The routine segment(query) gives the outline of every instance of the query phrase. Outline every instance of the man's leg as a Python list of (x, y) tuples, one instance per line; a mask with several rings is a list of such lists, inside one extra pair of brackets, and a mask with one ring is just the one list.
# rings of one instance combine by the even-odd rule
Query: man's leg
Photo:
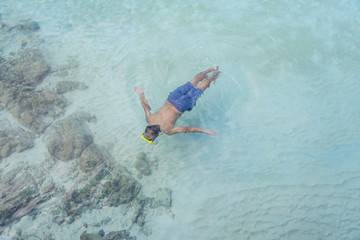
[(206, 78), (207, 78), (207, 73), (211, 72), (212, 71), (217, 71), (217, 66), (213, 67), (212, 67), (204, 71), (197, 74), (190, 82), (194, 88), (198, 87), (199, 82), (200, 82)]
[(205, 91), (205, 89), (209, 87), (211, 82), (217, 78), (219, 74), (219, 71), (217, 69), (216, 67), (216, 69), (210, 77), (205, 80), (200, 84), (195, 88), (197, 88), (202, 89), (200, 90)]

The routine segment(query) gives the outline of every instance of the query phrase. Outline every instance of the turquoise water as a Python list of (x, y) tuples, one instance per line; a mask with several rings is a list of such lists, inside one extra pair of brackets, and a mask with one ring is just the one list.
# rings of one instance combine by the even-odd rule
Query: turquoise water
[[(90, 126), (97, 142), (108, 147), (115, 158), (129, 169), (133, 168), (133, 156), (141, 150), (159, 159), (159, 169), (142, 181), (145, 192), (158, 187), (170, 187), (173, 192), (173, 218), (168, 214), (149, 216), (146, 223), (152, 230), (150, 237), (134, 232), (138, 239), (360, 239), (360, 103), (360, 1), (215, 1), (155, 1), (26, 1), (2, 0), (0, 10), (4, 21), (15, 24), (18, 20), (31, 18), (41, 25), (42, 50), (48, 62), (55, 66), (71, 61), (78, 62), (79, 68), (69, 77), (87, 84), (89, 90), (70, 93), (67, 97), (71, 103), (66, 113), (82, 109), (97, 115), (97, 124)], [(193, 111), (183, 115), (176, 125), (215, 129), (218, 135), (187, 134), (160, 137), (157, 145), (146, 145), (139, 137), (146, 125), (142, 108), (133, 90), (134, 86), (142, 87), (153, 111), (160, 108), (170, 91), (193, 77), (197, 73), (213, 65), (218, 65), (222, 73), (216, 82), (202, 96)], [(59, 239), (67, 239), (73, 228), (62, 225), (64, 233), (55, 235)], [(77, 227), (72, 239), (78, 239), (82, 231)], [(43, 83), (50, 84), (51, 78)]]

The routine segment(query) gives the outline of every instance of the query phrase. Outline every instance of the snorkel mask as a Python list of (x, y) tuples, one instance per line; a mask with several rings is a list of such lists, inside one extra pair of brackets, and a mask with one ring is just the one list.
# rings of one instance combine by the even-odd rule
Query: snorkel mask
[(153, 141), (149, 140), (144, 137), (144, 135), (140, 136), (146, 141), (150, 143), (153, 143)]
[[(160, 132), (161, 132), (160, 127), (159, 125), (150, 125), (148, 126), (147, 126), (144, 133), (141, 137), (146, 141), (150, 143), (153, 143), (154, 141), (158, 136)], [(145, 138), (145, 134), (146, 132), (146, 136), (151, 136), (152, 140), (151, 140), (146, 137)]]

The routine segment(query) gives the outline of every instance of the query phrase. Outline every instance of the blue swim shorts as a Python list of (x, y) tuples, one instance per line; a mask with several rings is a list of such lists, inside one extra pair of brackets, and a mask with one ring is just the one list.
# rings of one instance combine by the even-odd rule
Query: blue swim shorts
[(193, 110), (192, 109), (196, 104), (196, 100), (199, 98), (203, 91), (201, 89), (195, 88), (194, 88), (190, 82), (187, 82), (187, 83), (179, 87), (169, 94), (167, 101), (171, 104), (178, 110), (181, 112), (189, 111)]

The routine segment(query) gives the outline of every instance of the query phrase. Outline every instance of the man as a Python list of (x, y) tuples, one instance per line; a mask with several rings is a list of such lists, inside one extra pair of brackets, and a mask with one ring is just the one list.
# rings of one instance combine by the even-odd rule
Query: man
[[(158, 112), (151, 114), (150, 111), (151, 109), (145, 98), (143, 89), (136, 87), (134, 87), (135, 92), (140, 96), (140, 100), (146, 116), (146, 121), (150, 124), (146, 128), (142, 136), (143, 139), (151, 143), (157, 138), (160, 132), (163, 132), (169, 135), (180, 133), (193, 132), (199, 132), (213, 135), (217, 134), (211, 129), (202, 129), (194, 127), (175, 127), (175, 123), (180, 116), (186, 111), (191, 111), (196, 104), (196, 101), (205, 90), (209, 87), (211, 82), (217, 78), (219, 74), (218, 67), (212, 67), (198, 74), (189, 82), (177, 88), (177, 89), (170, 93), (167, 100)], [(210, 77), (206, 74), (213, 72)]]

